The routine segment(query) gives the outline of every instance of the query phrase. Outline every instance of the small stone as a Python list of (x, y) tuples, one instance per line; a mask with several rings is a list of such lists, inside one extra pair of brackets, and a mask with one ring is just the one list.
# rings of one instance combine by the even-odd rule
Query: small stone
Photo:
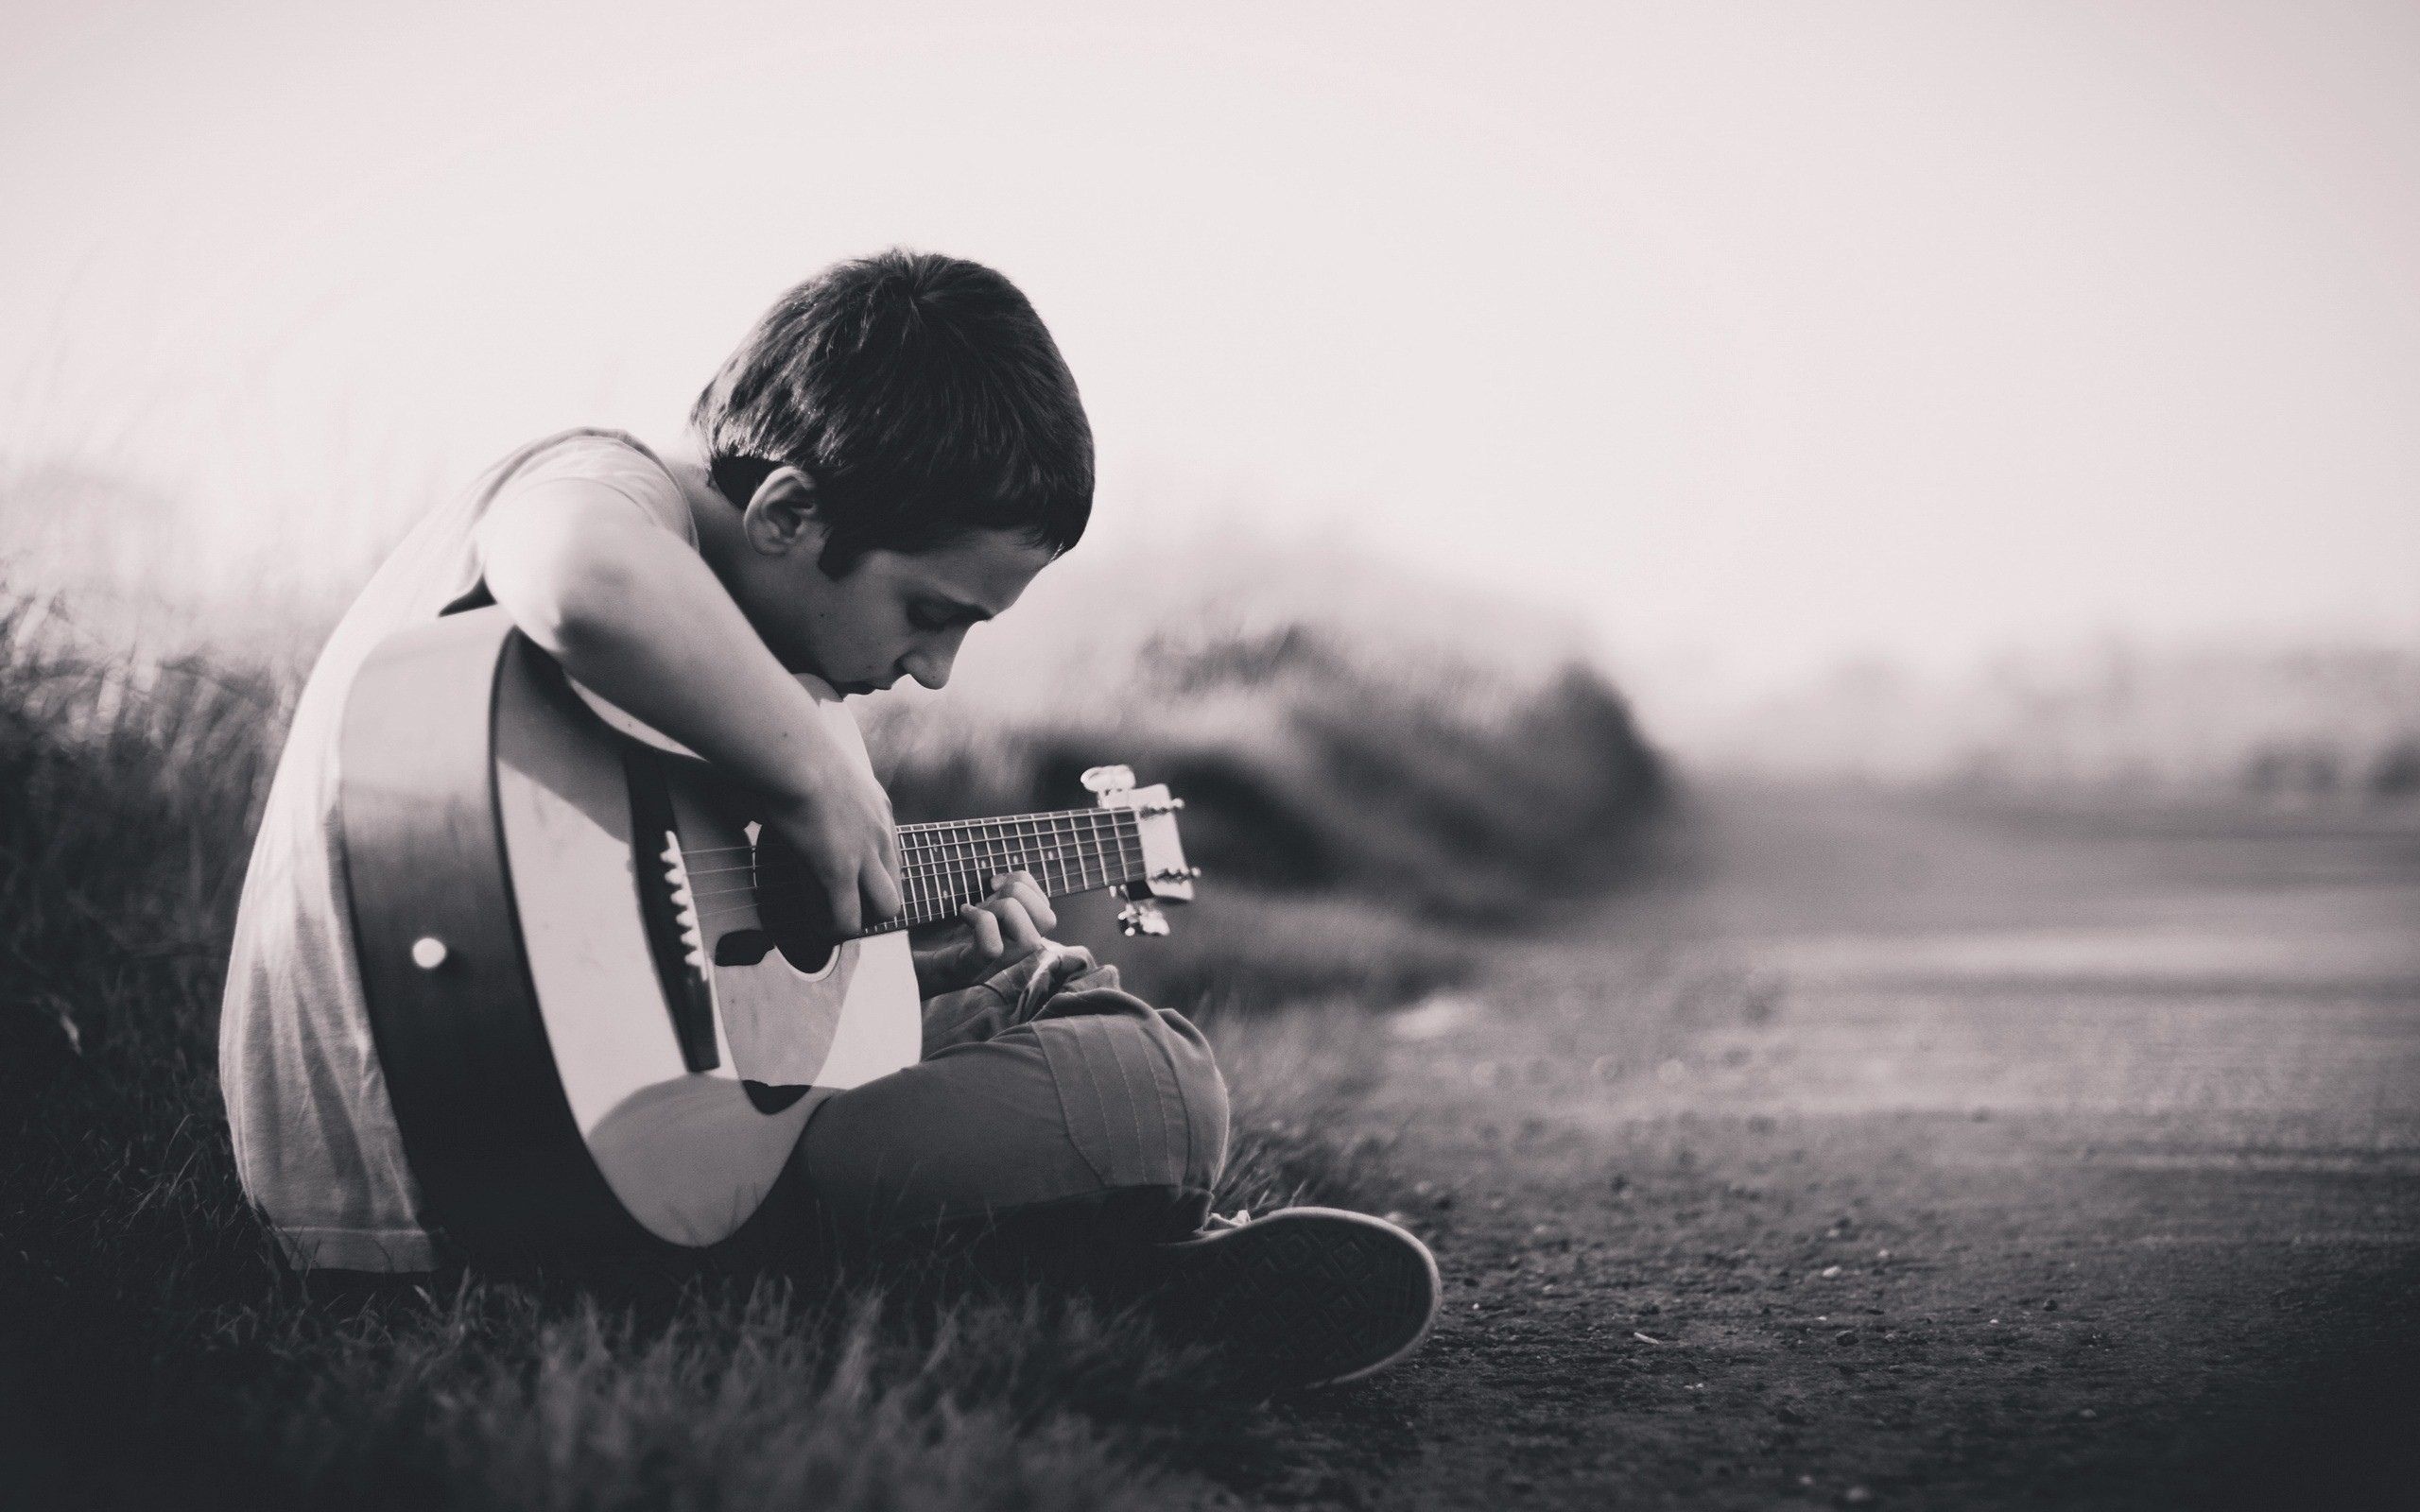
[(1819, 1274), (1825, 1279), (1836, 1278), (1842, 1274), (1842, 1267), (1837, 1264), (1833, 1264), (1824, 1268)]
[(2085, 1407), (2079, 1410), (2078, 1416), (2081, 1419), (2088, 1421), (2097, 1419), (2098, 1414), (2096, 1409), (2089, 1407)]
[(1875, 1493), (1867, 1486), (1860, 1485), (1854, 1485), (1841, 1491), (1841, 1504), (1854, 1506), (1871, 1504), (1875, 1500)]
[(2054, 1312), (2059, 1310), (2060, 1304), (2056, 1298), (2046, 1299), (2042, 1305), (2044, 1312)]
[(1842, 1329), (1835, 1334), (1835, 1343), (1841, 1345), (1854, 1345), (1858, 1340), (1857, 1332), (1853, 1329)]
[(1782, 1403), (1775, 1408), (1774, 1415), (1777, 1419), (1786, 1424), (1800, 1426), (1807, 1424), (1810, 1420), (1804, 1413), (1789, 1403)]

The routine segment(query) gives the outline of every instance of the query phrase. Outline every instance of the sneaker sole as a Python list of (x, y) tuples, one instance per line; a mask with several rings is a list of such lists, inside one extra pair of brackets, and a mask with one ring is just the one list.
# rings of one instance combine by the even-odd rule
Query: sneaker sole
[(1434, 1256), (1419, 1239), (1394, 1224), (1360, 1213), (1317, 1207), (1283, 1209), (1235, 1228), (1159, 1247), (1168, 1273), (1157, 1289), (1163, 1318), (1189, 1341), (1218, 1346), (1245, 1386), (1271, 1390), (1336, 1384), (1368, 1376), (1409, 1355), (1427, 1337), (1438, 1312), (1443, 1287)]

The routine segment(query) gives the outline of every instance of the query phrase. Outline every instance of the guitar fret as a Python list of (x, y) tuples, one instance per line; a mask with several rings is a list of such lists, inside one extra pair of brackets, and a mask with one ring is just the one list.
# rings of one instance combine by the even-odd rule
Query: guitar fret
[(934, 922), (953, 917), (962, 903), (978, 902), (990, 892), (990, 878), (1001, 872), (1026, 870), (1053, 897), (1131, 883), (1144, 874), (1139, 830), (1130, 810), (1069, 810), (995, 818), (903, 827), (900, 833), (902, 864), (909, 871), (903, 891), (904, 923)]

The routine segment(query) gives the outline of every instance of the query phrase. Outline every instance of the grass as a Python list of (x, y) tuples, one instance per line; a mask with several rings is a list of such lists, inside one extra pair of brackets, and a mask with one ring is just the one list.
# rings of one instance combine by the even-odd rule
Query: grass
[[(718, 1262), (567, 1283), (464, 1277), (344, 1288), (285, 1271), (236, 1181), (216, 1077), (216, 1015), (233, 909), (291, 691), (283, 680), (189, 660), (135, 662), (83, 644), (36, 605), (0, 613), (0, 1486), (93, 1504), (579, 1507), (813, 1505), (835, 1507), (1117, 1507), (1180, 1504), (1280, 1473), (1268, 1409), (1204, 1399), (1205, 1361), (1081, 1297), (949, 1270), (853, 1275), (811, 1264), (752, 1271)], [(1244, 905), (1168, 978), (1206, 1009), (1239, 1097), (1221, 1211), (1315, 1200), (1386, 1211), (1401, 1195), (1382, 1141), (1337, 1133), (1357, 1061), (1350, 1007), (1452, 978), (1450, 947), (1377, 972), (1384, 941), (1340, 967), (1307, 943), (1353, 919), (1378, 931), (1386, 911), (1366, 901), (1292, 897), (1288, 933)], [(1244, 1015), (1225, 1006), (1323, 998), (1295, 1010)]]

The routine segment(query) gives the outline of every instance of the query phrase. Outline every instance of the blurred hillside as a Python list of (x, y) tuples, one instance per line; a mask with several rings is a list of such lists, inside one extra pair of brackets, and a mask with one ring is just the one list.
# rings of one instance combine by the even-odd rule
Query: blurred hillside
[(1073, 558), (1047, 571), (1015, 611), (975, 634), (946, 694), (897, 693), (868, 701), (864, 723), (906, 817), (1063, 806), (1089, 800), (1075, 780), (1085, 766), (1117, 761), (1185, 796), (1188, 849), (1220, 875), (1283, 890), (1344, 889), (1444, 918), (1502, 919), (1552, 893), (1590, 889), (1620, 868), (1640, 820), (1654, 808), (1663, 780), (1620, 696), (1586, 661), (1577, 633), (1534, 610), (1470, 597), (1330, 542), (1290, 549), (1233, 541), (1143, 560)]
[(1068, 807), (1091, 801), (1077, 780), (1088, 765), (1119, 762), (1183, 797), (1185, 851), (1207, 871), (1198, 903), (1173, 915), (1173, 937), (1131, 945), (1115, 936), (1107, 904), (1080, 902), (1063, 911), (1062, 935), (1115, 960), (1149, 996), (1249, 1005), (1347, 994), (1383, 1003), (1412, 999), (1464, 976), (1469, 927), (1512, 924), (1632, 876), (1668, 789), (1664, 766), (1573, 627), (1532, 609), (1466, 593), (1332, 541), (1280, 543), (1231, 538), (1172, 542), (1148, 557), (1078, 554), (1046, 571), (1013, 612), (974, 633), (945, 693), (904, 690), (865, 701), (868, 739), (904, 819)]
[(1326, 631), (1294, 625), (1246, 635), (1180, 631), (1150, 639), (1119, 677), (1082, 704), (981, 717), (932, 705), (887, 710), (873, 730), (904, 818), (1056, 807), (1085, 800), (1076, 779), (1086, 766), (1117, 760), (1184, 797), (1187, 853), (1220, 875), (1287, 891), (1343, 889), (1465, 920), (1512, 917), (1543, 895), (1593, 889), (1616, 873), (1660, 788), (1660, 774), (1615, 691), (1576, 663), (1532, 688), (1479, 690), (1419, 673)]
[(2391, 801), (2420, 797), (2420, 647), (2390, 644), (2237, 645), (2157, 649), (2106, 643), (2094, 648), (2004, 657), (1970, 676), (1927, 676), (1879, 663), (1846, 668), (1817, 685), (1737, 711), (1691, 741), (1691, 755), (1715, 767), (1772, 777), (1954, 785), (2014, 792), (2304, 802)]

